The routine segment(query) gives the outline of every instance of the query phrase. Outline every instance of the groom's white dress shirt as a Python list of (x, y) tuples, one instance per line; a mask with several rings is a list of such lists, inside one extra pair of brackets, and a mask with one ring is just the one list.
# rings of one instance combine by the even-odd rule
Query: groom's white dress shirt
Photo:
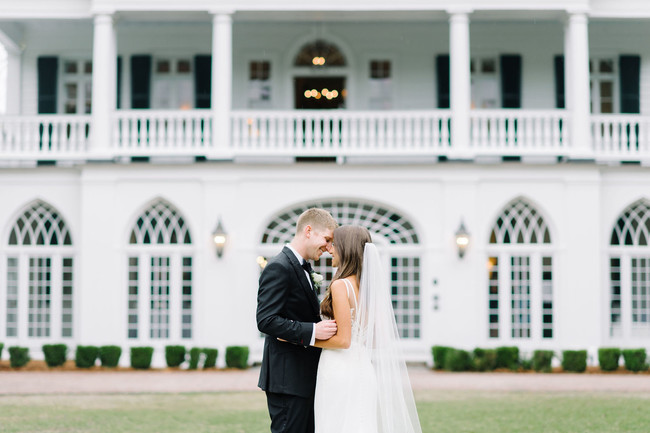
[[(292, 251), (298, 260), (301, 266), (305, 260), (303, 258), (290, 244), (285, 245)], [(315, 342), (315, 322), (313, 325), (312, 335), (309, 346), (313, 346)], [(303, 269), (303, 271), (307, 277), (308, 281), (313, 290), (313, 287), (311, 277), (306, 270)]]

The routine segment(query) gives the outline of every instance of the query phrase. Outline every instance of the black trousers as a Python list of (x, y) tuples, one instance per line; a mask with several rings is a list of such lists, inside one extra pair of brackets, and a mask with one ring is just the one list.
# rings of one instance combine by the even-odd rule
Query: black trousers
[(266, 392), (268, 408), (271, 419), (271, 433), (314, 433), (314, 399), (291, 395)]

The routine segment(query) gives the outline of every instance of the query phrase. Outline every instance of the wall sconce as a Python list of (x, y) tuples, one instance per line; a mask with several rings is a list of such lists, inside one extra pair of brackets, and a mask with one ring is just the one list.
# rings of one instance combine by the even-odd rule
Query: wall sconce
[(469, 236), (462, 220), (461, 219), (461, 223), (455, 234), (456, 239), (456, 243), (458, 250), (458, 256), (462, 259), (469, 244)]
[(215, 229), (212, 234), (214, 243), (216, 247), (216, 253), (218, 258), (221, 258), (224, 250), (224, 248), (228, 238), (228, 234), (225, 231), (222, 224), (221, 218), (219, 218), (218, 223)]

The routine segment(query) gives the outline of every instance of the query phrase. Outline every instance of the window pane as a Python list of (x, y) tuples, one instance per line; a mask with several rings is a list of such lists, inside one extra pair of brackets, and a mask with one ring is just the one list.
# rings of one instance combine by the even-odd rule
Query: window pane
[(179, 60), (177, 64), (177, 72), (180, 73), (190, 73), (191, 71), (191, 62), (188, 60)]
[(599, 61), (599, 72), (604, 73), (613, 73), (614, 71), (614, 63), (612, 59), (604, 59)]
[(170, 72), (170, 61), (168, 60), (158, 60), (156, 63), (156, 72), (160, 74), (166, 74)]
[(87, 74), (92, 74), (92, 63), (91, 61), (87, 61), (85, 62), (84, 63), (84, 73)]
[(78, 68), (77, 63), (76, 61), (66, 61), (64, 64), (64, 72), (67, 74), (75, 74), (78, 72)]

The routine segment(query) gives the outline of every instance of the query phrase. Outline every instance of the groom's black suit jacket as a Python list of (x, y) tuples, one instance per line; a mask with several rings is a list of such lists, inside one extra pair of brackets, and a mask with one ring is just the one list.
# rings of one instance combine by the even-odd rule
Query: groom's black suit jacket
[[(309, 346), (313, 331), (313, 323), (320, 321), (320, 311), (318, 299), (310, 284), (304, 271), (295, 255), (289, 248), (285, 247), (280, 253), (268, 262), (259, 279), (257, 314), (258, 329), (266, 335), (263, 358), (258, 387), (268, 392), (294, 395), (307, 398), (313, 398), (315, 390), (317, 368), (321, 349)], [(279, 341), (279, 337), (287, 342)]]

